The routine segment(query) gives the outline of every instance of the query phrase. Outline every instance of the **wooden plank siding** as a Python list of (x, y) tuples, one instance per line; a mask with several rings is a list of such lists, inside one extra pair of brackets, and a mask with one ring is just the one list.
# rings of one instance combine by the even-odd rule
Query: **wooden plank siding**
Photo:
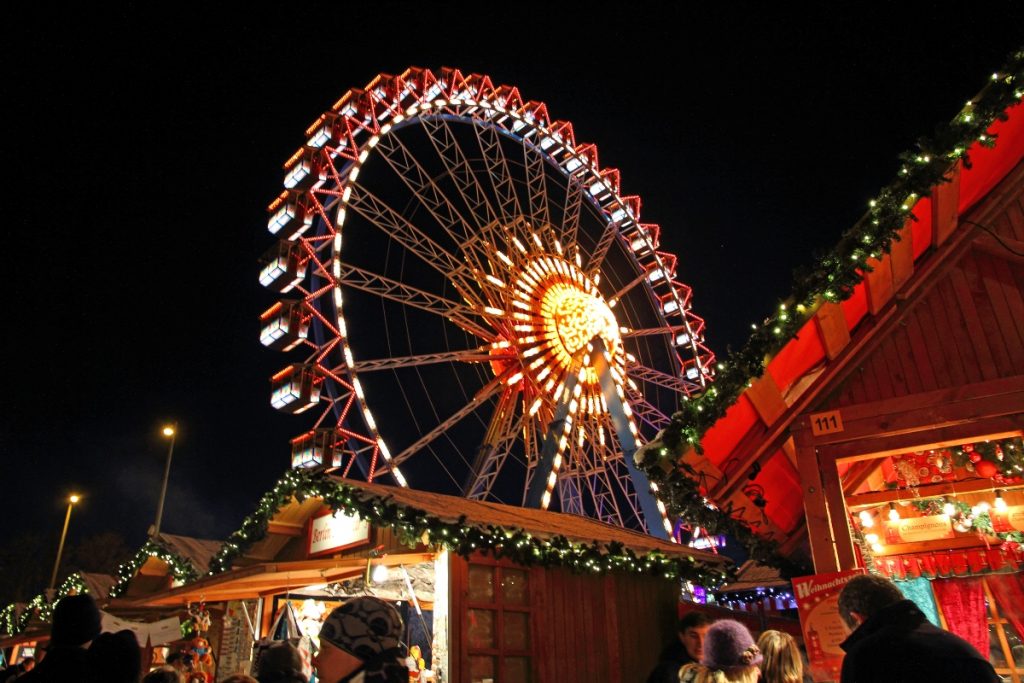
[[(1024, 375), (1024, 270), (1015, 261), (1015, 256), (1001, 247), (990, 248), (995, 241), (985, 230), (965, 224), (964, 229), (976, 229), (979, 242), (986, 238), (986, 247), (964, 251), (953, 267), (944, 272), (923, 299), (902, 314), (900, 322), (864, 361), (854, 369), (818, 409), (838, 408), (1006, 377)], [(1013, 197), (1006, 201), (997, 214), (978, 220), (1003, 240), (1022, 240), (1024, 236), (1024, 192), (1019, 185)]]

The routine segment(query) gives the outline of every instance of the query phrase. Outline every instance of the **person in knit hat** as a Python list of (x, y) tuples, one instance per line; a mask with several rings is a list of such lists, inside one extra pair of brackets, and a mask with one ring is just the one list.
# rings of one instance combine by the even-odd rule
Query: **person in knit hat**
[(378, 598), (364, 596), (351, 599), (333, 610), (323, 624), (319, 635), (320, 649), (314, 660), (319, 679), (326, 683), (408, 683), (408, 670), (404, 663), (405, 649), (401, 642), (404, 627), (398, 611), (389, 603)]
[(680, 683), (757, 683), (760, 673), (758, 666), (762, 661), (762, 655), (748, 629), (740, 622), (726, 619), (715, 622), (708, 630), (704, 640), (702, 660), (700, 664), (689, 664), (680, 669), (679, 676)]
[(36, 683), (54, 681), (88, 680), (91, 670), (87, 649), (90, 644), (101, 633), (101, 616), (93, 598), (87, 594), (63, 597), (55, 606), (53, 611), (50, 642), (46, 650), (46, 655), (35, 668), (19, 679), (19, 683)]

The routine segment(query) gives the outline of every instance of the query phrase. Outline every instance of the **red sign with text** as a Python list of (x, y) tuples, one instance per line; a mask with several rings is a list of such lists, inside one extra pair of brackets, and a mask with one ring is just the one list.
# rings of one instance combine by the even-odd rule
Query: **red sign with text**
[(794, 578), (792, 582), (810, 667), (810, 672), (815, 682), (820, 683), (839, 681), (842, 661), (844, 654), (839, 645), (849, 636), (849, 630), (841, 619), (838, 609), (838, 596), (847, 582), (854, 577), (863, 573), (862, 569)]

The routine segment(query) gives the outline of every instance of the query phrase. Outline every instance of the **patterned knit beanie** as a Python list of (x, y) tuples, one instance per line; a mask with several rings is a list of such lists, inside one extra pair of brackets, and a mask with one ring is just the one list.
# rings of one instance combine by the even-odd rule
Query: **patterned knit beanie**
[(729, 669), (742, 668), (759, 665), (763, 658), (748, 629), (742, 623), (732, 620), (718, 620), (709, 627), (704, 642), (702, 664), (710, 669)]
[(371, 659), (385, 651), (399, 648), (403, 629), (401, 617), (395, 607), (387, 602), (378, 598), (364, 596), (351, 599), (333, 610), (323, 624), (319, 637), (347, 652), (365, 661)]

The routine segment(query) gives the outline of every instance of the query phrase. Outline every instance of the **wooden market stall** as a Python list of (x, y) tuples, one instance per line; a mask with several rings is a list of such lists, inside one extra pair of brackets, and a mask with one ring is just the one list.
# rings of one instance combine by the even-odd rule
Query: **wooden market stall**
[[(923, 578), (921, 604), (931, 601), (935, 620), (966, 638), (991, 659), (1000, 674), (1017, 683), (1024, 679), (1024, 446), (1024, 175), (1024, 107), (1014, 103), (979, 139), (997, 137), (995, 148), (977, 144), (969, 148), (970, 164), (954, 162), (928, 193), (904, 198), (905, 224), (888, 252), (869, 259), (849, 297), (832, 303), (825, 298), (796, 312), (810, 316), (788, 342), (764, 360), (764, 374), (748, 382), (722, 417), (702, 434), (703, 456), (691, 449), (683, 455), (710, 501), (731, 509), (790, 559), (807, 561), (818, 575), (863, 568), (893, 577), (909, 592), (908, 582)], [(784, 302), (768, 328), (792, 315)]]
[[(284, 605), (289, 602), (308, 633), (316, 631), (329, 609), (351, 595), (374, 594), (397, 602), (407, 624), (406, 642), (422, 647), (428, 667), (451, 681), (633, 681), (655, 663), (659, 650), (673, 637), (681, 575), (698, 572), (709, 580), (723, 578), (728, 559), (576, 516), (502, 505), (293, 471), (285, 477), (290, 483), (274, 504), (261, 505), (260, 520), (233, 536), (212, 563), (225, 569), (181, 586), (135, 598), (135, 605), (156, 607), (201, 602), (227, 610), (247, 610), (255, 631), (249, 637), (265, 636)], [(409, 535), (405, 523), (423, 532)], [(464, 557), (445, 548), (465, 550)]]

